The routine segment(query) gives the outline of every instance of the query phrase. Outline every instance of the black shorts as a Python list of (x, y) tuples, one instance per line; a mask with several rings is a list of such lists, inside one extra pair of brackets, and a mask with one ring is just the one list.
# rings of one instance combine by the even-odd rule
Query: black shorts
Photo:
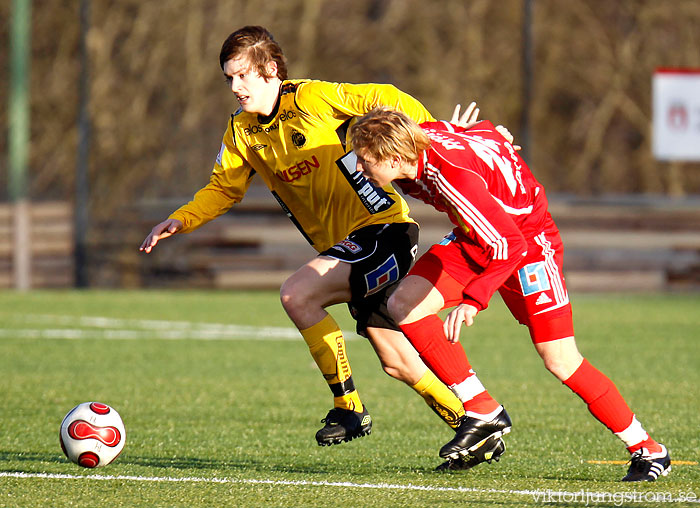
[(351, 313), (357, 324), (357, 332), (366, 337), (366, 327), (373, 327), (400, 330), (398, 326), (388, 313), (386, 305), (389, 297), (414, 263), (417, 250), (419, 227), (414, 223), (393, 223), (367, 226), (352, 233), (345, 239), (320, 254), (334, 258), (351, 264), (350, 282), (351, 300), (348, 304)]

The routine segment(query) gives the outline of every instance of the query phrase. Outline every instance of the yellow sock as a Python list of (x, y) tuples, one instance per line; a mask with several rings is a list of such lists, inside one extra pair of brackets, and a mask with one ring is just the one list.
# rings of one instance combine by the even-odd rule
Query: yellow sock
[(331, 315), (327, 315), (321, 321), (301, 332), (317, 365), (321, 371), (334, 396), (334, 406), (346, 409), (350, 409), (360, 412), (364, 409), (352, 379), (352, 373), (346, 351), (345, 340), (339, 327)]
[(359, 396), (357, 390), (353, 390), (353, 391), (345, 395), (338, 397), (334, 397), (334, 407), (348, 409), (353, 410), (358, 412), (362, 412), (364, 408)]
[(412, 387), (418, 394), (422, 396), (430, 408), (446, 423), (454, 429), (458, 427), (460, 417), (464, 415), (465, 411), (463, 405), (450, 389), (446, 386), (436, 377), (432, 371), (427, 368), (425, 373), (419, 381)]

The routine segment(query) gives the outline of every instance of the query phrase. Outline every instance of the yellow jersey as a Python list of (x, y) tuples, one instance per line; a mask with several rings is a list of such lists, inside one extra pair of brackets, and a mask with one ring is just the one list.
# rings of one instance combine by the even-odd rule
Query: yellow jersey
[(239, 110), (231, 116), (209, 183), (195, 194), (192, 200), (169, 216), (184, 223), (181, 232), (189, 232), (224, 213), (243, 198), (255, 173), (259, 174), (287, 215), (315, 249), (322, 252), (358, 229), (367, 225), (400, 222), (412, 222), (406, 202), (390, 185), (381, 188), (373, 185), (355, 169), (356, 158), (349, 145), (349, 128), (354, 119), (365, 114), (378, 105), (385, 105), (402, 111), (419, 123), (433, 120), (432, 116), (418, 101), (389, 84), (351, 84), (304, 80), (286, 80), (281, 83), (279, 99), (272, 113), (267, 117)]

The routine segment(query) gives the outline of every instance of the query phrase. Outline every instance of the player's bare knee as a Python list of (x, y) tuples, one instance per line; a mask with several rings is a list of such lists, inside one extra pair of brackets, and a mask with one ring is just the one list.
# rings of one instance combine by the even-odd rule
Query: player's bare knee
[(400, 371), (393, 366), (385, 364), (383, 364), (382, 367), (384, 372), (389, 376), (395, 379), (399, 379), (400, 381)]
[(407, 316), (411, 310), (411, 307), (405, 299), (401, 297), (401, 292), (394, 292), (390, 297), (387, 302), (387, 309), (389, 313), (392, 317), (397, 323), (401, 323)]
[(404, 355), (398, 354), (394, 355), (381, 355), (380, 360), (383, 371), (389, 376), (397, 380), (405, 383), (411, 386), (419, 381), (424, 373), (425, 366), (421, 363), (418, 365), (413, 361)]
[(304, 295), (303, 287), (298, 284), (291, 277), (282, 284), (280, 291), (280, 300), (284, 309), (288, 313), (293, 312), (298, 308), (302, 308), (309, 304), (308, 303)]
[(560, 366), (558, 362), (554, 359), (553, 359), (545, 357), (542, 358), (545, 368), (556, 377), (559, 378), (558, 372), (560, 368)]
[(280, 300), (285, 310), (289, 304), (290, 305), (293, 296), (288, 287), (286, 281), (285, 281), (280, 288)]
[(575, 371), (577, 366), (568, 359), (557, 356), (546, 356), (542, 358), (546, 369), (561, 381), (564, 381), (570, 377)]
[(535, 346), (544, 363), (545, 368), (562, 381), (566, 380), (573, 374), (583, 361), (583, 357), (578, 350), (573, 337), (566, 338), (552, 341), (536, 342)]
[(409, 383), (409, 377), (405, 365), (394, 363), (389, 364), (387, 363), (382, 363), (382, 367), (384, 372), (389, 376), (397, 380), (402, 382)]

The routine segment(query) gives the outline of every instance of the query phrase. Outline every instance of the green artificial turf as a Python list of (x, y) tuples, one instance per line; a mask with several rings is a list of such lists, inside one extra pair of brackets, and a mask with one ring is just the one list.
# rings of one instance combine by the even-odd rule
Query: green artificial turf
[[(502, 461), (463, 472), (440, 474), (432, 471), (440, 462), (437, 452), (452, 433), (411, 389), (384, 374), (368, 342), (348, 333), (348, 349), (355, 383), (374, 420), (372, 435), (338, 446), (318, 448), (313, 437), (333, 400), (303, 341), (281, 309), (277, 292), (131, 291), (0, 291), (0, 506), (329, 506), (348, 507), (427, 506), (698, 506), (685, 501), (700, 498), (700, 389), (700, 297), (696, 295), (584, 295), (573, 298), (577, 340), (584, 355), (614, 381), (646, 429), (669, 448), (675, 462), (671, 475), (649, 484), (620, 484), (627, 466), (607, 462), (628, 460), (623, 444), (591, 416), (582, 402), (543, 368), (524, 327), (518, 326), (498, 299), (461, 335), (470, 361), (491, 394), (506, 407), (514, 423)], [(63, 416), (78, 403), (94, 400), (110, 404), (121, 413), (127, 430), (127, 444), (116, 462), (90, 471), (70, 463), (61, 452), (57, 433)], [(345, 331), (354, 329), (344, 305), (330, 309)]]

